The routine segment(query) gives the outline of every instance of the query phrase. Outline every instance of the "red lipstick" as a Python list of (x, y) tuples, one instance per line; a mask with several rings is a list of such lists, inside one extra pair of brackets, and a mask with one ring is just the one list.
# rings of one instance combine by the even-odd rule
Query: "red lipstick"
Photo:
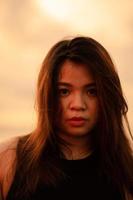
[(69, 125), (76, 127), (80, 127), (84, 125), (86, 120), (85, 118), (81, 117), (73, 117), (69, 119), (68, 120)]

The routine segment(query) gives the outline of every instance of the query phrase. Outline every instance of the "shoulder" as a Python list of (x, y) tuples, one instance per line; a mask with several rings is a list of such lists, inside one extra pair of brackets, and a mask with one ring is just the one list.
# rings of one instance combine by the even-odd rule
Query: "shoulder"
[(0, 170), (1, 168), (0, 173), (0, 179), (1, 177), (1, 171), (3, 168), (4, 166), (4, 169), (6, 165), (4, 164), (9, 164), (11, 161), (11, 159), (12, 161), (14, 156), (15, 158), (17, 146), (18, 140), (17, 136), (16, 138), (12, 138), (3, 142), (0, 143)]
[(16, 156), (16, 151), (19, 138), (17, 137), (15, 137), (0, 143), (0, 186), (4, 197), (7, 192), (8, 188), (9, 188), (12, 181), (14, 168), (15, 167), (14, 163)]
[(16, 148), (17, 143), (18, 139), (18, 137), (15, 137), (11, 138), (7, 140), (0, 142), (0, 154), (3, 152), (7, 151), (7, 150)]

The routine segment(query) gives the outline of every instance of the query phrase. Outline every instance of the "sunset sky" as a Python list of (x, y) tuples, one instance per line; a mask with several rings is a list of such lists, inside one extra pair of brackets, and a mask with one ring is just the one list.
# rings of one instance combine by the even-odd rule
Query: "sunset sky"
[(109, 52), (115, 64), (119, 74), (125, 96), (129, 106), (128, 116), (132, 131), (133, 131), (133, 52), (133, 0), (63, 0), (1, 0), (0, 3), (0, 141), (18, 135), (29, 133), (34, 129), (36, 117), (34, 107), (36, 83), (39, 70), (42, 62), (47, 52), (53, 44), (62, 39), (71, 36), (84, 35), (92, 37), (101, 43)]

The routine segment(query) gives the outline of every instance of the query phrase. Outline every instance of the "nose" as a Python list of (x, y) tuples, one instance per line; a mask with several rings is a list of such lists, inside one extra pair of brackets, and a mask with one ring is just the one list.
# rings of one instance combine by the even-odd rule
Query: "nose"
[(86, 110), (86, 105), (85, 100), (83, 96), (84, 95), (74, 95), (72, 100), (70, 104), (70, 108), (71, 110), (82, 111)]

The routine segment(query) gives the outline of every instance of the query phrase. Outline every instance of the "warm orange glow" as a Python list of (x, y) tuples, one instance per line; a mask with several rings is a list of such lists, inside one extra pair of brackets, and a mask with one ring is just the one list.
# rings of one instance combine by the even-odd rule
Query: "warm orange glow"
[(111, 55), (119, 72), (123, 87), (129, 107), (129, 119), (132, 131), (133, 131), (133, 94), (132, 90), (133, 86), (132, 70), (133, 62), (132, 56), (133, 52), (133, 42), (132, 37), (133, 33), (132, 24), (132, 15), (133, 1), (129, 0), (108, 1), (104, 0), (40, 0), (18, 1), (4, 1), (0, 1), (0, 52), (0, 103), (0, 139), (17, 134), (26, 133), (32, 131), (32, 125), (35, 125), (34, 114), (34, 95), (36, 88), (36, 81), (42, 60), (49, 49), (54, 43), (62, 38), (80, 34), (95, 38), (107, 48)]
[(54, 0), (39, 0), (39, 1), (37, 0), (37, 3), (40, 8), (43, 11), (41, 12), (46, 12), (51, 16), (58, 20), (59, 21), (63, 21), (69, 16), (70, 12), (70, 4), (69, 6), (68, 1), (58, 0), (54, 1), (56, 0), (52, 1)]

